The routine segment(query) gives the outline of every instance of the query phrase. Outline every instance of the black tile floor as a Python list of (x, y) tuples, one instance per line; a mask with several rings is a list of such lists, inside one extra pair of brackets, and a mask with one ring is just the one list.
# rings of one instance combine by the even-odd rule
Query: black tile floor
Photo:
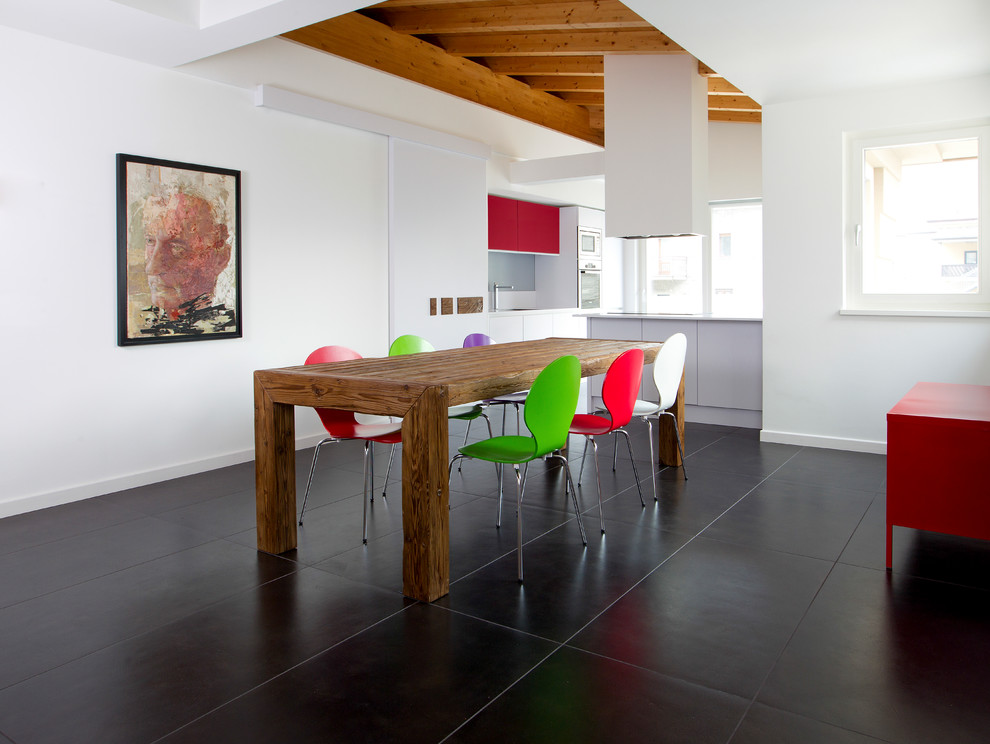
[[(584, 548), (557, 469), (534, 463), (523, 508), (526, 584), (517, 584), (514, 491), (497, 530), (493, 466), (469, 461), (451, 479), (451, 587), (449, 596), (429, 605), (401, 597), (401, 502), (397, 471), (389, 482), (389, 498), (373, 502), (367, 547), (361, 544), (361, 446), (347, 443), (324, 448), (296, 552), (276, 557), (255, 551), (253, 462), (0, 520), (0, 744), (194, 742), (624, 742), (857, 744), (990, 742), (990, 543), (897, 528), (894, 572), (883, 570), (885, 459), (881, 456), (761, 443), (757, 431), (688, 424), (688, 481), (680, 469), (659, 470), (660, 502), (653, 502), (645, 425), (631, 424), (647, 506), (641, 507), (627, 458), (612, 473), (610, 441), (600, 446), (607, 531), (601, 536), (593, 473), (586, 472), (580, 497), (590, 544)], [(298, 482), (304, 486), (312, 452), (297, 456)], [(938, 478), (939, 463), (919, 463), (918, 478)], [(572, 469), (581, 469), (581, 443), (572, 442)], [(387, 448), (378, 449), (378, 473), (383, 474)], [(452, 423), (452, 446), (464, 432)]]

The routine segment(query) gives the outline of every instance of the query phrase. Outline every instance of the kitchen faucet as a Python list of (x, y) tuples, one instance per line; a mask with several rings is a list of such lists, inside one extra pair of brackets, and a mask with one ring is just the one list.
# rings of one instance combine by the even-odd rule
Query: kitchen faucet
[(493, 303), (492, 312), (498, 312), (498, 291), (501, 289), (514, 289), (514, 285), (499, 285), (496, 281), (493, 285)]

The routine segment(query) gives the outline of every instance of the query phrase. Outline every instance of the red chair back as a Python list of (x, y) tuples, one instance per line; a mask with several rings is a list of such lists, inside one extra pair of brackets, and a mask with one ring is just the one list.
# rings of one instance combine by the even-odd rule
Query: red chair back
[(612, 420), (612, 430), (622, 427), (630, 422), (634, 405), (639, 393), (644, 364), (644, 353), (642, 349), (630, 349), (615, 359), (606, 373), (602, 391), (603, 402)]
[[(354, 412), (336, 409), (317, 408), (315, 409), (328, 433), (332, 436), (348, 437), (356, 422)], [(307, 358), (305, 362), (306, 365), (361, 359), (361, 355), (355, 351), (343, 346), (324, 346), (313, 351)]]

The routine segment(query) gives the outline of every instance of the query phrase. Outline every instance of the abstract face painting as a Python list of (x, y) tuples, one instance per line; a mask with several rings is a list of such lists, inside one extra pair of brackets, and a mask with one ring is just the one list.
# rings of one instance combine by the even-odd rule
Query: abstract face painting
[(239, 172), (118, 154), (118, 254), (119, 340), (120, 345), (241, 336), (239, 277)]

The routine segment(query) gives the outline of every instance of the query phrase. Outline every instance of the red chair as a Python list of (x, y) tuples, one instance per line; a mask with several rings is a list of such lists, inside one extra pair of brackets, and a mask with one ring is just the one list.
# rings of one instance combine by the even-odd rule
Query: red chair
[[(299, 525), (303, 525), (303, 516), (320, 450), (323, 445), (349, 440), (364, 440), (364, 489), (362, 499), (364, 508), (363, 519), (363, 542), (367, 544), (367, 508), (369, 491), (373, 500), (374, 480), (372, 441), (392, 445), (401, 442), (401, 423), (363, 424), (356, 421), (355, 412), (335, 409), (316, 408), (316, 410), (327, 432), (328, 436), (320, 441), (316, 446), (299, 518)], [(305, 365), (360, 359), (361, 355), (350, 349), (340, 346), (324, 346), (312, 352), (305, 361)], [(371, 465), (369, 470), (369, 458)]]
[(587, 454), (588, 442), (593, 445), (600, 510), (601, 530), (604, 535), (605, 528), (596, 436), (621, 433), (625, 436), (641, 502), (645, 507), (629, 436), (624, 428), (631, 420), (634, 406), (640, 387), (644, 364), (644, 353), (642, 349), (632, 349), (623, 353), (613, 361), (605, 375), (602, 392), (603, 402), (609, 417), (593, 414), (576, 414), (568, 432), (585, 436), (586, 440), (583, 459), (578, 481), (580, 485)]

